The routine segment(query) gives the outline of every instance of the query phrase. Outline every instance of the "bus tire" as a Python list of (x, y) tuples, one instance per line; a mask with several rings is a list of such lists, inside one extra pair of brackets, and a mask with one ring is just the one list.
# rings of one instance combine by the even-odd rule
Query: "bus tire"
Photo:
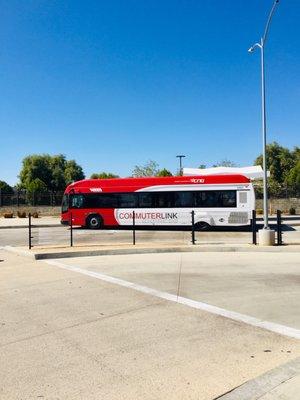
[(86, 220), (86, 226), (90, 229), (99, 229), (103, 227), (103, 221), (101, 217), (97, 214), (92, 214), (94, 215), (89, 215), (87, 219)]
[(199, 222), (195, 225), (196, 232), (197, 231), (207, 231), (212, 227), (209, 224), (203, 221)]

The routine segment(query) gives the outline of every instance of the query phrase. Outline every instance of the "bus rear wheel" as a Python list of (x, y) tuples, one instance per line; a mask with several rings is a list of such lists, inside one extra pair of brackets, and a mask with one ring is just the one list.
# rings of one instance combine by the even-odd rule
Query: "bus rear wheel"
[(202, 222), (198, 222), (195, 226), (195, 229), (198, 231), (207, 231), (209, 230), (211, 226), (207, 223), (203, 221)]
[(103, 227), (103, 223), (102, 219), (99, 215), (95, 214), (96, 215), (91, 215), (87, 218), (86, 222), (86, 226), (90, 229), (99, 229)]

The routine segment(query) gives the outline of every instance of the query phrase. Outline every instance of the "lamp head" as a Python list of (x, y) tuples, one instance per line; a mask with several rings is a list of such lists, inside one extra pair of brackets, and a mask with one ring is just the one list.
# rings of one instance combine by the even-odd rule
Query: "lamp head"
[(260, 43), (256, 43), (248, 49), (249, 54), (250, 53), (254, 52), (255, 48), (257, 47), (262, 48), (262, 45)]

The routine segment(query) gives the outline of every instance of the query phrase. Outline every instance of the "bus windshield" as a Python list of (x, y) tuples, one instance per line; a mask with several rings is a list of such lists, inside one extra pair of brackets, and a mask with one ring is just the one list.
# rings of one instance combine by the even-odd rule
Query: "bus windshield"
[(68, 211), (68, 195), (66, 194), (63, 195), (62, 204), (62, 213), (64, 213)]

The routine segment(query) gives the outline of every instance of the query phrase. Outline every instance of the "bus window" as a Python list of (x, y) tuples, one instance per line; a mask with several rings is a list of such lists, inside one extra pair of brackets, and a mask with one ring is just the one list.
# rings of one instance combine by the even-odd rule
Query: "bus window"
[(78, 194), (73, 194), (75, 195), (71, 195), (71, 202), (70, 207), (73, 208), (83, 208), (84, 202), (84, 195)]
[(223, 202), (222, 206), (225, 207), (236, 207), (236, 191), (231, 191), (227, 190), (229, 191), (223, 191)]
[(118, 206), (118, 195), (116, 194), (98, 194), (97, 197), (97, 207), (100, 208), (117, 208)]
[(119, 194), (119, 207), (122, 208), (133, 208), (137, 207), (137, 196), (133, 193), (123, 193)]
[(68, 203), (69, 199), (67, 194), (65, 194), (63, 195), (62, 204), (62, 213), (64, 213), (68, 211)]
[(195, 203), (197, 207), (209, 208), (210, 207), (217, 207), (219, 206), (218, 203), (219, 192), (213, 191), (202, 191), (200, 192), (195, 192)]
[(156, 192), (156, 206), (159, 208), (169, 208), (174, 206), (174, 193), (172, 192)]
[(151, 208), (155, 207), (155, 193), (138, 193), (139, 203), (139, 207), (142, 208)]
[(215, 191), (209, 190), (211, 191), (200, 191), (194, 193), (195, 199), (195, 206), (202, 208), (215, 208), (236, 207), (236, 190), (227, 190)]
[(174, 199), (174, 206), (177, 207), (193, 207), (194, 205), (194, 193), (192, 192), (179, 192), (181, 191), (174, 193), (175, 198)]

